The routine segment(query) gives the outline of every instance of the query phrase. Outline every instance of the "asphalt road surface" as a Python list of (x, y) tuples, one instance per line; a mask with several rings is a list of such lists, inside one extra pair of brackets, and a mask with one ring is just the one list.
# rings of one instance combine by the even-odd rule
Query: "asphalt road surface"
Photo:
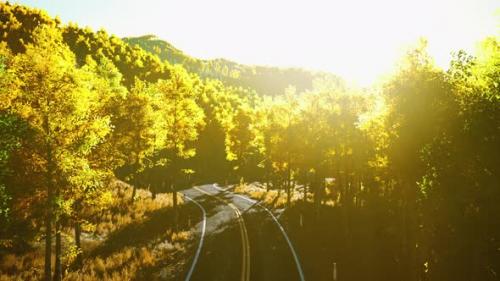
[(199, 222), (196, 226), (196, 245), (191, 259), (186, 266), (185, 272), (180, 280), (207, 281), (227, 280), (232, 281), (263, 281), (267, 280), (280, 281), (305, 280), (300, 263), (300, 258), (297, 254), (290, 239), (275, 214), (257, 202), (244, 196), (235, 193), (212, 184), (195, 187), (182, 191), (186, 199), (199, 208)]

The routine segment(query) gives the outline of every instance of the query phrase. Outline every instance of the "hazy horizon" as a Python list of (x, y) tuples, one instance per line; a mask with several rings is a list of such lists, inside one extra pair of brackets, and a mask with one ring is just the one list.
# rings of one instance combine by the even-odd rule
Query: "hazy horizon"
[(154, 0), (136, 2), (132, 1), (91, 1), (68, 2), (57, 0), (38, 1), (32, 0), (20, 0), (11, 2), (44, 9), (52, 16), (59, 16), (64, 23), (73, 22), (97, 30), (102, 28), (120, 37), (130, 37), (152, 34), (170, 43), (191, 56), (204, 59), (225, 58), (242, 64), (296, 67), (335, 73), (351, 81), (356, 81), (366, 86), (380, 75), (389, 71), (405, 48), (414, 43), (421, 37), (429, 39), (429, 51), (440, 67), (447, 67), (450, 57), (450, 52), (462, 49), (472, 53), (477, 42), (486, 36), (498, 33), (498, 21), (494, 16), (500, 6), (492, 0), (466, 1), (404, 1), (386, 0), (376, 2), (359, 0), (334, 2), (317, 0), (312, 1), (256, 1), (248, 2), (223, 0), (213, 1), (172, 1), (166, 2)]

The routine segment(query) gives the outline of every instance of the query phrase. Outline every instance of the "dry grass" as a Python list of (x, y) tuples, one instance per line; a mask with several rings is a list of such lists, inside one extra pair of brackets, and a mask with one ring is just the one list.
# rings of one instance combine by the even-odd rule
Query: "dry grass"
[[(172, 230), (173, 224), (168, 221), (173, 203), (171, 194), (160, 194), (153, 200), (149, 191), (137, 189), (137, 198), (132, 202), (130, 198), (132, 191), (131, 186), (118, 182), (119, 186), (114, 187), (113, 205), (93, 218), (93, 222), (96, 226), (91, 233), (82, 233), (82, 246), (84, 254), (84, 263), (79, 269), (65, 272), (64, 280), (80, 281), (109, 280), (157, 280), (157, 268), (173, 261), (175, 255), (186, 251), (186, 245), (192, 234), (185, 229)], [(34, 249), (21, 255), (9, 254), (0, 255), (0, 281), (23, 280), (41, 280), (43, 273), (44, 258), (43, 243), (35, 243)], [(144, 229), (138, 234), (142, 236), (139, 244), (135, 244), (136, 240), (128, 241), (123, 233), (136, 233), (129, 230)], [(66, 250), (73, 244), (71, 229), (66, 229), (67, 233), (63, 237), (63, 245)], [(91, 253), (104, 247), (108, 249), (106, 253)], [(106, 247), (109, 239), (115, 239), (111, 242), (113, 248)], [(178, 196), (179, 205), (183, 204), (182, 196)]]
[[(287, 196), (285, 191), (272, 189), (268, 191), (264, 188), (254, 183), (242, 183), (235, 186), (234, 192), (246, 195), (251, 198), (260, 201), (264, 204), (273, 208), (285, 208), (287, 201)], [(293, 190), (291, 198), (291, 203), (293, 204), (297, 201), (303, 199), (303, 194), (296, 190)]]
[(105, 258), (97, 257), (86, 261), (82, 269), (67, 274), (64, 280), (73, 281), (86, 281), (103, 280), (107, 281), (130, 280), (135, 280), (139, 274), (145, 274), (141, 271), (148, 268), (151, 268), (169, 259), (168, 254), (179, 249), (174, 247), (166, 249), (150, 246), (144, 247), (130, 247), (124, 248), (117, 252)]
[[(93, 221), (96, 225), (96, 229), (95, 234), (102, 236), (108, 235), (108, 234), (129, 224), (133, 221), (135, 222), (143, 220), (147, 214), (162, 208), (173, 207), (173, 199), (172, 194), (158, 194), (154, 200), (151, 198), (151, 194), (148, 190), (138, 189), (137, 191), (135, 200), (132, 203), (130, 199), (132, 192), (132, 187), (122, 182), (117, 182), (115, 185), (113, 197), (115, 200), (113, 207), (108, 209), (103, 212)], [(184, 202), (182, 197), (178, 195), (178, 204), (182, 205)]]
[(29, 252), (23, 255), (7, 254), (2, 257), (0, 261), (0, 281), (13, 280), (36, 280), (42, 275), (43, 263), (43, 255), (36, 252)]
[(190, 237), (191, 233), (188, 231), (180, 231), (178, 232), (173, 232), (170, 237), (172, 242), (182, 242), (187, 241)]

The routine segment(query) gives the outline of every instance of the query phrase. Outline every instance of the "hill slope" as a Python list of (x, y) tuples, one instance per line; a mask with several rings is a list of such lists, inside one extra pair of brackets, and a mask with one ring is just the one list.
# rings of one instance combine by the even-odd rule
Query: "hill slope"
[(194, 58), (184, 53), (169, 43), (160, 39), (153, 35), (120, 39), (101, 30), (94, 32), (87, 28), (83, 28), (74, 24), (62, 25), (58, 19), (50, 16), (44, 11), (23, 6), (10, 4), (6, 3), (0, 3), (0, 21), (5, 24), (0, 25), (0, 41), (5, 42), (14, 53), (24, 52), (25, 44), (31, 43), (32, 35), (36, 28), (42, 25), (52, 26), (60, 30), (65, 42), (75, 54), (79, 63), (83, 64), (88, 55), (98, 60), (103, 56), (112, 61), (123, 75), (124, 83), (128, 88), (132, 85), (136, 77), (142, 80), (153, 82), (161, 78), (165, 79), (169, 77), (169, 64), (181, 64), (190, 72), (198, 74), (202, 78), (209, 78), (221, 80), (224, 84), (239, 87), (255, 89), (259, 94), (275, 95), (283, 93), (288, 86), (294, 86), (299, 93), (312, 88), (315, 79), (326, 79), (341, 87), (345, 84), (339, 77), (332, 74), (323, 72), (313, 72), (298, 68), (285, 68), (243, 65), (224, 59), (205, 60)]
[(134, 79), (138, 78), (145, 81), (154, 82), (160, 78), (167, 79), (170, 73), (168, 64), (162, 63), (159, 58), (137, 47), (133, 47), (127, 44), (117, 37), (109, 34), (103, 30), (95, 32), (88, 28), (82, 28), (75, 24), (64, 25), (56, 18), (51, 17), (44, 11), (24, 6), (0, 2), (0, 42), (6, 42), (9, 48), (15, 54), (24, 52), (26, 44), (32, 43), (33, 34), (37, 27), (48, 26), (58, 29), (61, 33), (64, 41), (70, 48), (76, 56), (78, 63), (83, 64), (87, 56), (91, 56), (95, 60), (105, 57), (113, 62), (113, 63), (123, 75), (123, 83), (129, 87), (134, 83)]
[(235, 62), (224, 59), (205, 60), (194, 58), (184, 53), (169, 43), (160, 39), (153, 35), (144, 35), (146, 36), (122, 38), (123, 40), (133, 46), (138, 46), (143, 49), (158, 56), (161, 60), (166, 61), (172, 64), (181, 64), (189, 71), (197, 74), (203, 78), (213, 78), (218, 79), (229, 85), (253, 88), (259, 93), (270, 95), (283, 94), (286, 88), (290, 85), (296, 87), (297, 91), (301, 92), (312, 88), (314, 80), (319, 79), (325, 79), (333, 81), (340, 87), (344, 84), (339, 77), (329, 73), (308, 71), (300, 68), (284, 68), (261, 66), (254, 66), (239, 64)]

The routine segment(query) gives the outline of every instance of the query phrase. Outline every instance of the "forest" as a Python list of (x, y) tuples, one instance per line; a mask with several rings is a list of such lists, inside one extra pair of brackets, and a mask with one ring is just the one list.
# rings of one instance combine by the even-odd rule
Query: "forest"
[[(308, 280), (331, 280), (331, 261), (339, 263), (339, 280), (500, 280), (500, 38), (485, 37), (474, 55), (457, 49), (448, 70), (439, 68), (427, 51), (427, 41), (422, 39), (400, 59), (397, 70), (379, 88), (350, 88), (338, 76), (300, 70), (243, 66), (224, 61), (207, 61), (191, 58), (165, 42), (148, 45), (152, 37), (121, 39), (102, 30), (96, 31), (73, 24), (63, 24), (42, 10), (0, 1), (0, 280), (162, 280), (161, 267), (168, 263), (179, 271), (175, 258), (189, 256), (194, 216), (182, 193), (185, 188), (211, 183), (234, 186), (236, 192), (258, 200), (271, 209), (283, 209), (282, 222), (297, 247)], [(162, 239), (171, 245), (157, 250)], [(163, 226), (154, 243), (152, 233)], [(132, 226), (141, 221), (142, 228)]]
[(298, 92), (302, 92), (313, 89), (314, 80), (328, 79), (331, 83), (335, 83), (339, 88), (345, 86), (341, 78), (328, 72), (310, 71), (299, 68), (283, 68), (264, 66), (251, 66), (237, 63), (224, 59), (203, 60), (197, 59), (185, 54), (167, 42), (160, 39), (153, 35), (144, 35), (146, 36), (122, 38), (124, 41), (132, 46), (137, 46), (151, 53), (156, 55), (162, 60), (167, 61), (171, 64), (181, 64), (187, 71), (198, 74), (202, 78), (208, 78), (220, 80), (224, 85), (256, 89), (255, 90), (261, 94), (266, 95), (284, 95), (287, 87), (291, 86), (295, 87)]

